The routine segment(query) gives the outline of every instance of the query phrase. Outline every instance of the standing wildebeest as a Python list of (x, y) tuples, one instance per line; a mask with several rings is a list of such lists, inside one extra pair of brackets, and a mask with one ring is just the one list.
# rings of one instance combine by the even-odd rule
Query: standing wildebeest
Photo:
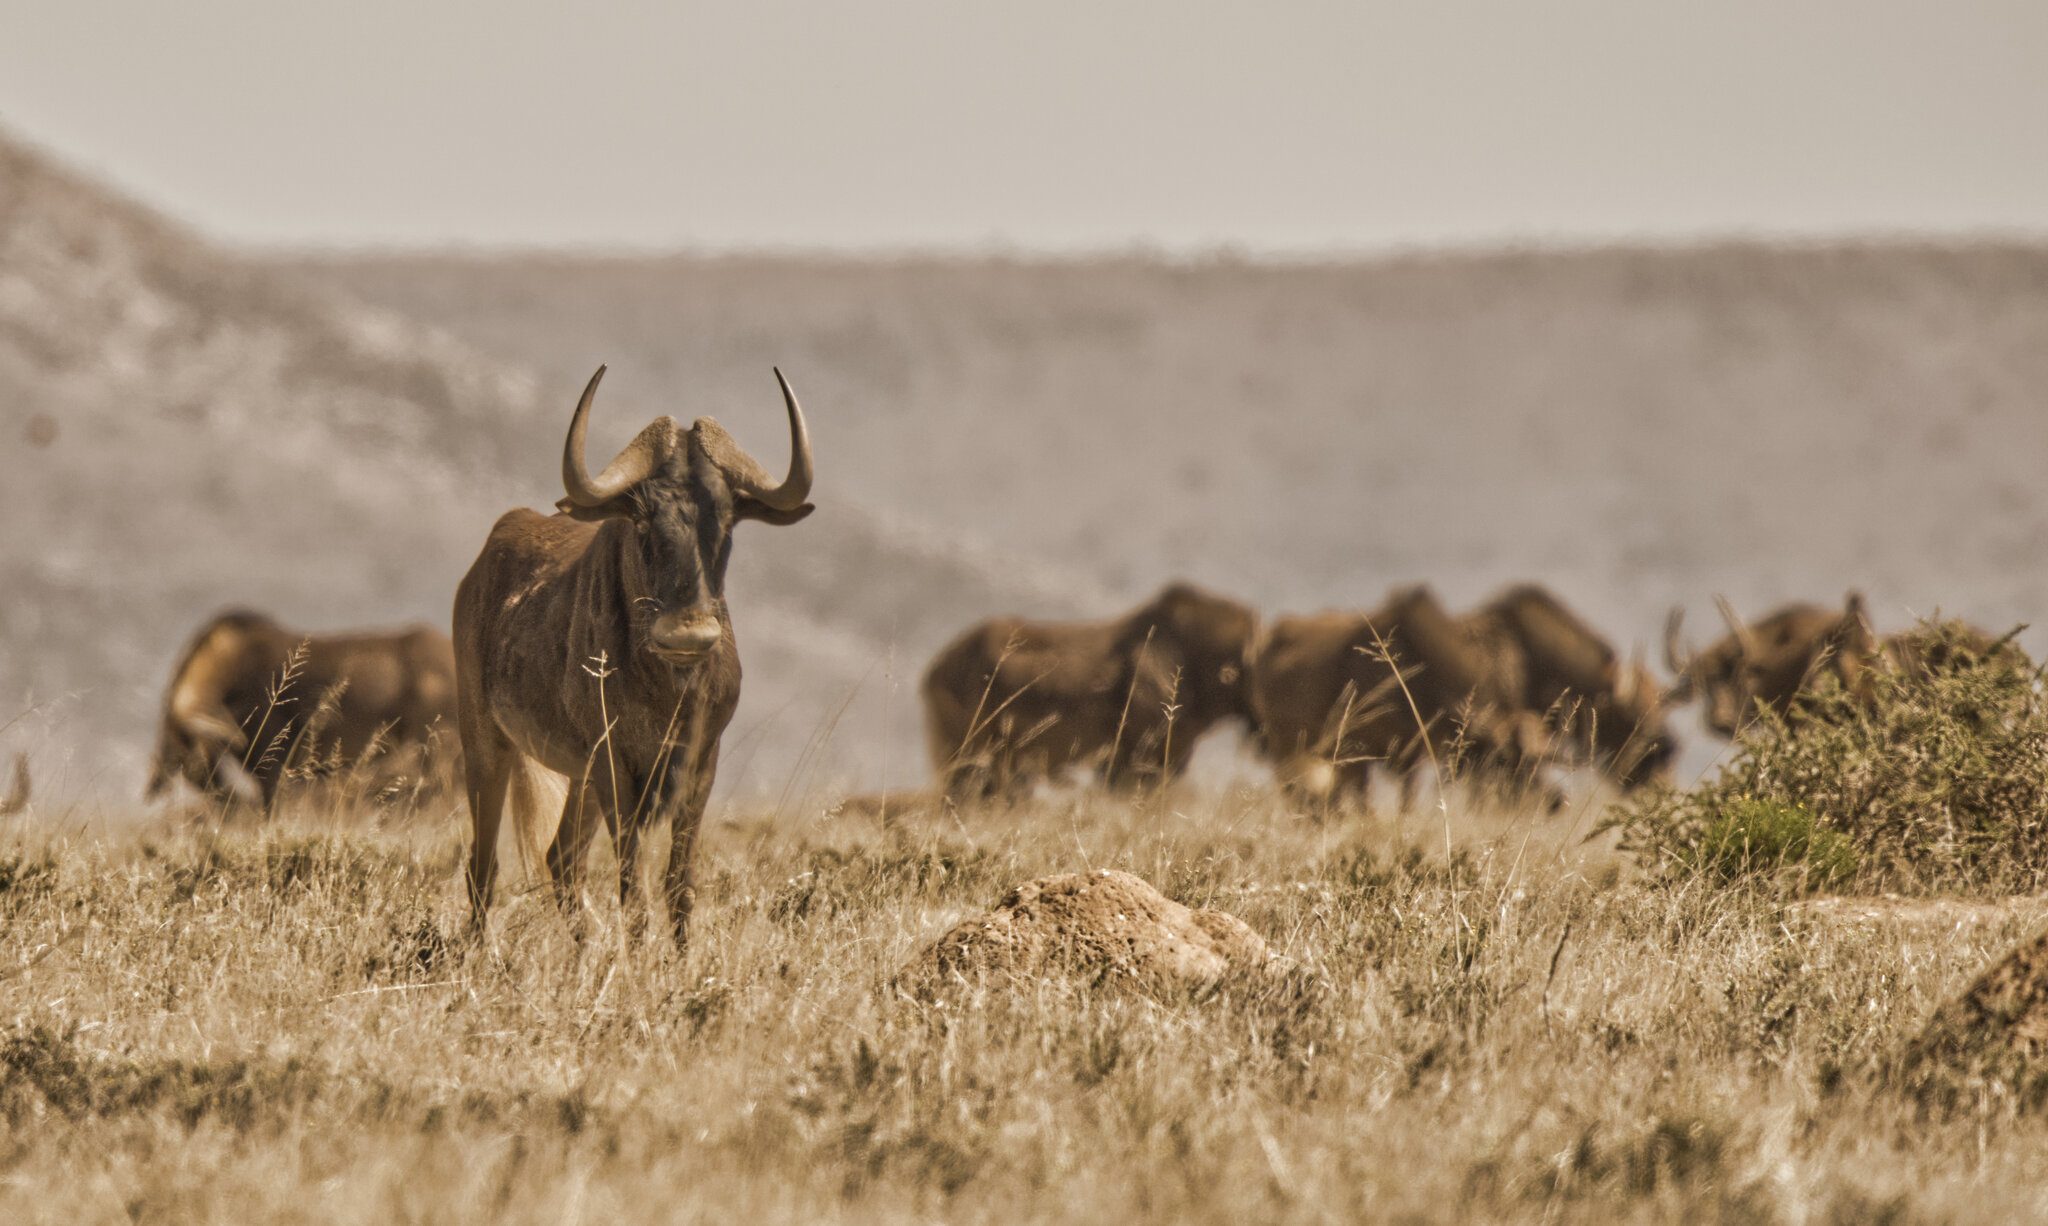
[(1501, 685), (1489, 651), (1466, 623), (1451, 615), (1428, 588), (1421, 586), (1394, 591), (1380, 608), (1370, 613), (1332, 612), (1278, 618), (1272, 623), (1253, 661), (1253, 699), (1263, 746), (1286, 788), (1304, 798), (1322, 800), (1365, 793), (1374, 761), (1383, 763), (1404, 782), (1435, 753), (1441, 765), (1453, 744), (1461, 745), (1466, 759), (1529, 784), (1548, 756), (1550, 742), (1540, 717), (1524, 710), (1520, 695)]
[(1143, 606), (1115, 620), (1063, 623), (997, 617), (973, 626), (940, 652), (921, 682), (931, 753), (946, 794), (955, 801), (1021, 795), (1037, 780), (1054, 778), (1075, 765), (1090, 765), (1110, 787), (1146, 786), (1170, 780), (1182, 773), (1199, 739), (1216, 724), (1232, 717), (1251, 723), (1246, 664), (1257, 630), (1257, 616), (1243, 605), (1184, 583), (1174, 583)]
[(481, 929), (491, 900), (497, 837), (509, 784), (530, 762), (570, 780), (570, 792), (546, 862), (564, 907), (575, 912), (580, 864), (601, 812), (619, 855), (621, 900), (637, 930), (645, 915), (630, 905), (638, 891), (637, 851), (649, 823), (669, 820), (674, 833), (664, 887), (675, 939), (682, 946), (694, 900), (691, 853), (716, 769), (719, 740), (737, 705), (742, 675), (723, 590), (733, 531), (741, 519), (791, 525), (811, 513), (812, 454), (799, 402), (778, 371), (794, 448), (788, 476), (778, 484), (710, 417), (686, 429), (666, 415), (647, 425), (598, 475), (590, 475), (583, 454), (589, 411), (605, 367), (599, 367), (578, 401), (566, 439), (562, 472), (566, 494), (553, 517), (520, 508), (501, 516), (458, 590), (454, 606), (460, 731), (465, 752), (474, 837), (467, 875), (475, 924)]
[(1555, 737), (1556, 749), (1578, 761), (1593, 762), (1623, 789), (1631, 789), (1666, 773), (1678, 749), (1666, 722), (1664, 689), (1640, 659), (1621, 659), (1612, 646), (1546, 589), (1533, 584), (1516, 585), (1462, 620), (1487, 651), (1497, 691), (1518, 702), (1523, 710), (1540, 714)]
[(1745, 623), (1724, 598), (1716, 602), (1729, 633), (1702, 652), (1688, 652), (1679, 644), (1682, 610), (1673, 609), (1666, 628), (1666, 660), (1680, 679), (1672, 692), (1672, 701), (1703, 700), (1703, 719), (1710, 731), (1732, 738), (1764, 709), (1782, 718), (1798, 714), (1797, 701), (1830, 675), (1843, 691), (1866, 703), (1872, 698), (1872, 670), (1879, 667), (1910, 671), (1943, 671), (2002, 652), (2019, 653), (2010, 633), (2000, 639), (1962, 621), (1949, 621), (1880, 638), (1871, 627), (1861, 593), (1850, 592), (1840, 610), (1812, 604), (1790, 604), (1753, 623)]
[(1666, 661), (1678, 679), (1670, 695), (1675, 703), (1702, 698), (1705, 726), (1721, 737), (1732, 737), (1763, 708), (1780, 716), (1789, 714), (1799, 696), (1830, 675), (1848, 692), (1863, 693), (1868, 669), (1876, 663), (1883, 648), (1866, 617), (1862, 595), (1852, 591), (1839, 609), (1804, 603), (1787, 605), (1755, 622), (1745, 623), (1725, 599), (1715, 601), (1729, 632), (1704, 651), (1689, 653), (1680, 644), (1681, 609), (1674, 609), (1666, 625)]
[(180, 777), (209, 794), (269, 804), (287, 771), (309, 763), (349, 768), (384, 750), (419, 752), (423, 762), (434, 735), (452, 727), (455, 688), (452, 644), (443, 632), (423, 626), (393, 632), (311, 636), (285, 628), (262, 614), (238, 610), (216, 615), (191, 640), (168, 685), (147, 795), (158, 796)]

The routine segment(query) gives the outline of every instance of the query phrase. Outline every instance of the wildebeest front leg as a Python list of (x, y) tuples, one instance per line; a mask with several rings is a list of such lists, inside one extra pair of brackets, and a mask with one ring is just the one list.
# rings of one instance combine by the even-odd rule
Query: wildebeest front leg
[(582, 863), (599, 819), (598, 800), (594, 789), (588, 782), (572, 781), (554, 839), (546, 854), (547, 868), (555, 889), (557, 901), (579, 939), (582, 935), (580, 895)]
[(1156, 792), (1180, 778), (1186, 772), (1196, 738), (1177, 734), (1171, 727), (1163, 725), (1156, 729), (1149, 729), (1133, 751), (1114, 762), (1106, 763), (1100, 772), (1104, 785), (1111, 790), (1129, 793)]
[(699, 768), (671, 773), (666, 800), (672, 826), (672, 839), (664, 886), (665, 901), (668, 908), (675, 944), (679, 953), (686, 949), (688, 927), (695, 900), (694, 873), (694, 846), (716, 772), (717, 748), (715, 743), (705, 755)]
[(638, 855), (647, 817), (645, 805), (650, 805), (658, 798), (644, 797), (631, 806), (622, 806), (613, 811), (613, 835), (619, 875), (619, 903), (629, 942), (637, 945), (645, 935), (648, 901), (642, 895)]
[(949, 765), (941, 774), (941, 790), (946, 799), (956, 807), (987, 802), (993, 797), (994, 783), (991, 772), (986, 766), (970, 762), (961, 762)]

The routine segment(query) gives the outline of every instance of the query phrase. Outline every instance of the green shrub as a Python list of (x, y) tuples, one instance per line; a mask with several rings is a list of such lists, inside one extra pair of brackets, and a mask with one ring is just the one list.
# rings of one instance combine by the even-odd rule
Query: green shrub
[(2048, 884), (2048, 706), (2040, 670), (2009, 644), (1991, 650), (1956, 626), (1926, 625), (1906, 638), (1899, 663), (1875, 669), (1862, 696), (1827, 687), (1808, 697), (1789, 719), (1765, 715), (1743, 734), (1720, 773), (1692, 790), (1653, 792), (1629, 801), (1607, 825), (1623, 829), (1623, 848), (1662, 874), (1687, 879), (1703, 873), (1724, 880), (1770, 871), (1795, 888), (1847, 888), (1901, 891), (2036, 891)]
[(1799, 884), (1819, 889), (1853, 879), (1860, 861), (1852, 842), (1798, 806), (1770, 800), (1739, 797), (1704, 824), (1697, 841), (1677, 849), (1678, 864), (1728, 883), (1760, 875), (1796, 879)]

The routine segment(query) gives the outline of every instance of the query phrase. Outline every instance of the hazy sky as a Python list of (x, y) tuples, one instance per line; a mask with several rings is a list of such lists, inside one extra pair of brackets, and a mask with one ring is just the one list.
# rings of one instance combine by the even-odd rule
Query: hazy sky
[(319, 5), (292, 0), (5, 0), (0, 5), (0, 121), (221, 238), (272, 243), (441, 242), (737, 246), (1203, 246), (1227, 241), (1255, 250), (1743, 232), (2048, 230), (2048, 1), (1684, 0), (1197, 4), (888, 0), (635, 5), (371, 0)]

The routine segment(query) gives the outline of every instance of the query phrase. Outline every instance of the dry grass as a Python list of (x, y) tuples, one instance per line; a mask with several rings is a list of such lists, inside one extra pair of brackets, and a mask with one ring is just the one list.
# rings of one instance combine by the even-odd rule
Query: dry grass
[[(2048, 1122), (1987, 1091), (1930, 1111), (1867, 1074), (1984, 964), (2039, 922), (2039, 905), (1954, 923), (1945, 913), (1778, 907), (1755, 892), (1635, 884), (1576, 840), (1589, 821), (1453, 820), (1450, 853), (1436, 819), (1302, 821), (1260, 791), (1217, 791), (1137, 805), (1091, 797), (958, 820), (929, 812), (892, 819), (751, 816), (712, 824), (693, 948), (681, 961), (657, 944), (625, 951), (609, 906), (580, 951), (542, 894), (511, 899), (484, 946), (460, 946), (459, 816), (447, 808), (409, 825), (333, 827), (333, 814), (98, 837), (18, 832), (0, 857), (0, 1007), (13, 1019), (0, 1042), (0, 1220), (121, 1221), (1034, 1220), (1915, 1220), (2024, 1218), (2048, 1211)], [(1273, 1012), (1231, 997), (1170, 1001), (1061, 985), (926, 1004), (889, 993), (887, 979), (924, 943), (1022, 878), (1107, 865), (1136, 871), (1182, 902), (1230, 910), (1329, 984), (1313, 1009)]]

